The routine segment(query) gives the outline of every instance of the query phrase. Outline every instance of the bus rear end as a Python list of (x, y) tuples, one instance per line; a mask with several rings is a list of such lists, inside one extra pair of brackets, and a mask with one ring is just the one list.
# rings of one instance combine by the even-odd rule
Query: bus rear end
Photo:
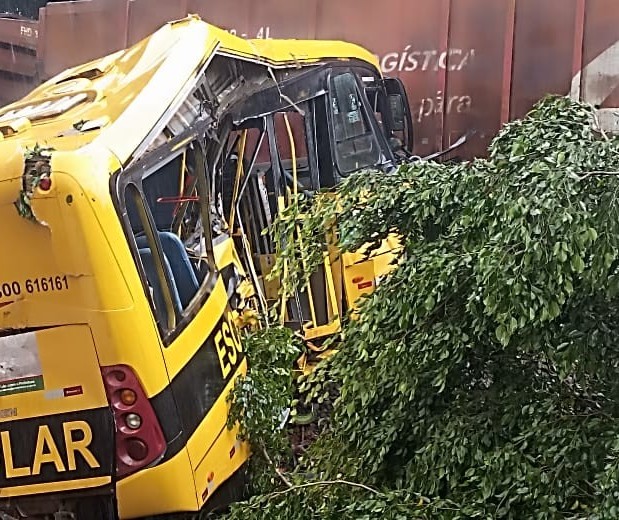
[(23, 149), (0, 142), (2, 165), (0, 171), (0, 220), (4, 245), (0, 260), (0, 448), (2, 452), (0, 467), (0, 517), (6, 520), (14, 518), (114, 518), (113, 478), (114, 470), (114, 418), (108, 402), (89, 318), (89, 311), (97, 306), (87, 254), (81, 249), (79, 221), (72, 218), (83, 192), (65, 175), (49, 176), (49, 162), (43, 157), (35, 157), (25, 163)]

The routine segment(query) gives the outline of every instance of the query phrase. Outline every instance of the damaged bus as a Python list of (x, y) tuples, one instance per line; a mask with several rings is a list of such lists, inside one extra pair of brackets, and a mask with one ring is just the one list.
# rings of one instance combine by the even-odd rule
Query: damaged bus
[[(227, 396), (236, 378), (248, 369), (240, 337), (248, 319), (277, 295), (266, 278), (276, 250), (269, 237), (261, 233), (287, 201), (291, 189), (313, 193), (364, 167), (392, 169), (411, 144), (410, 114), (401, 84), (381, 77), (375, 57), (357, 46), (335, 42), (247, 41), (191, 17), (168, 24), (131, 48), (59, 74), (21, 100), (0, 110), (0, 220), (5, 241), (12, 247), (0, 259), (0, 515), (5, 520), (29, 518), (91, 520), (127, 519), (170, 513), (212, 510), (242, 496), (248, 448), (227, 425)], [(286, 322), (295, 322), (309, 340), (337, 330), (345, 303), (370, 290), (389, 253), (387, 244), (383, 257), (338, 259), (326, 252), (325, 264), (298, 305), (288, 307)]]

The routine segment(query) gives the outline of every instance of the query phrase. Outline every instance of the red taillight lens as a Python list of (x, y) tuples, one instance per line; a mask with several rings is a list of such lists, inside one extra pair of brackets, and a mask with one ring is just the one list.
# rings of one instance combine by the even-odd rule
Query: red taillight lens
[(120, 393), (120, 399), (123, 404), (127, 406), (131, 406), (135, 403), (137, 399), (137, 395), (136, 394), (133, 390), (124, 388)]
[(136, 438), (132, 438), (127, 441), (127, 452), (131, 458), (137, 461), (141, 461), (145, 459), (148, 455), (148, 448), (146, 444), (141, 440)]
[(124, 477), (155, 462), (164, 455), (166, 447), (166, 442), (161, 427), (154, 411), (137, 377), (131, 368), (125, 365), (117, 365), (108, 367), (101, 367), (108, 400), (113, 411), (116, 427), (116, 451), (117, 477)]
[(50, 190), (52, 186), (52, 182), (50, 177), (49, 176), (45, 176), (40, 178), (38, 185), (39, 189), (40, 189), (44, 191), (48, 191)]

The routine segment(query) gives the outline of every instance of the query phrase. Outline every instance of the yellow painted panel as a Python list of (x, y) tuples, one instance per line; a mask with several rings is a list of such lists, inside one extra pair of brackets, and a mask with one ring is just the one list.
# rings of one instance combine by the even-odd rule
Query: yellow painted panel
[(309, 340), (316, 339), (332, 335), (338, 332), (341, 328), (340, 318), (338, 318), (333, 321), (325, 325), (309, 328), (304, 329), (304, 339)]
[(203, 306), (197, 313), (195, 317), (164, 351), (164, 357), (170, 380), (172, 380), (187, 363), (202, 345), (206, 339), (211, 333), (223, 315), (227, 304), (227, 294), (220, 276), (212, 292)]
[[(0, 409), (16, 408), (18, 414), (14, 417), (0, 419), (0, 423), (23, 418), (58, 414), (72, 411), (98, 408), (108, 406), (98, 362), (90, 330), (87, 326), (64, 326), (35, 332), (43, 381), (45, 389), (1, 396), (0, 400)], [(81, 386), (81, 392), (66, 397), (62, 390)]]
[(344, 278), (347, 300), (349, 308), (355, 308), (355, 304), (361, 295), (372, 292), (375, 288), (375, 278), (374, 263), (371, 259), (363, 262), (357, 263), (349, 266), (345, 266), (344, 271)]
[(186, 449), (182, 449), (178, 454), (162, 464), (141, 471), (119, 481), (116, 486), (119, 511), (120, 520), (139, 518), (144, 516), (182, 511), (198, 511), (193, 473)]
[(243, 359), (238, 368), (235, 374), (228, 383), (207, 415), (198, 427), (187, 443), (187, 447), (192, 465), (196, 468), (200, 465), (205, 456), (215, 457), (223, 465), (227, 464), (228, 451), (224, 452), (213, 449), (212, 447), (220, 435), (226, 434), (227, 430), (225, 425), (228, 417), (229, 405), (226, 401), (226, 399), (234, 385), (234, 381), (239, 375), (247, 373), (247, 360)]
[[(91, 155), (59, 153), (54, 155), (53, 164), (62, 170), (52, 170), (52, 188), (47, 194), (36, 194), (32, 204), (39, 222), (32, 222), (18, 215), (13, 203), (19, 190), (20, 179), (0, 181), (0, 214), (5, 238), (13, 244), (11, 254), (0, 256), (0, 288), (5, 283), (20, 287), (18, 297), (0, 295), (0, 328), (15, 329), (56, 326), (64, 324), (88, 323), (93, 334), (99, 365), (128, 364), (135, 370), (149, 397), (159, 392), (169, 383), (161, 351), (161, 342), (154, 319), (125, 236), (110, 197), (108, 167), (113, 166), (108, 154), (92, 149)], [(80, 182), (63, 170), (87, 173), (79, 176)], [(15, 162), (23, 169), (23, 160)]]
[(200, 464), (196, 471), (195, 478), (196, 483), (197, 499), (201, 507), (202, 507), (220, 486), (238, 470), (249, 457), (249, 448), (248, 443), (240, 442), (237, 438), (238, 429), (229, 430), (226, 428), (218, 438), (210, 451)]
[(111, 477), (97, 477), (91, 478), (39, 484), (35, 484), (16, 487), (0, 488), (0, 498), (5, 498), (23, 496), (45, 493), (51, 493), (79, 489), (85, 489), (104, 486), (111, 482)]

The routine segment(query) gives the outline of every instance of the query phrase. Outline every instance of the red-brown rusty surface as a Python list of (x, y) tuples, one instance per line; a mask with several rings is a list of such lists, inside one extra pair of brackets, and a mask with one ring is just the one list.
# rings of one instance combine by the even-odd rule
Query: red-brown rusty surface
[(34, 21), (13, 19), (3, 19), (0, 25), (0, 42), (9, 43), (16, 47), (21, 48), (36, 50), (38, 38), (38, 23)]
[(70, 66), (82, 63), (118, 50), (126, 46), (128, 26), (127, 20), (128, 8), (128, 0), (94, 0), (90, 1), (52, 3), (40, 11), (42, 28), (40, 36), (42, 51), (39, 56), (43, 78), (48, 78)]
[(548, 93), (568, 93), (572, 77), (572, 65), (574, 46), (583, 44), (573, 40), (576, 22), (576, 0), (517, 0), (515, 20), (514, 48), (511, 99), (511, 117), (522, 117), (534, 102)]
[(1, 21), (0, 26), (0, 100), (11, 100), (23, 96), (37, 84), (37, 59), (36, 52), (39, 34), (39, 23), (25, 20), (16, 20), (8, 19)]
[[(200, 15), (204, 20), (224, 28), (232, 31), (240, 36), (247, 34), (252, 13), (255, 4), (260, 3), (253, 0), (219, 0), (215, 1), (195, 0), (187, 0), (188, 4), (188, 13), (194, 13)], [(283, 8), (288, 4), (293, 2), (281, 1)], [(257, 37), (253, 34), (248, 37)], [(311, 5), (311, 1), (306, 2)]]
[[(442, 87), (439, 74), (441, 58), (440, 45), (443, 0), (425, 0), (413, 2), (405, 0), (393, 0), (389, 2), (366, 2), (362, 8), (356, 0), (341, 0), (337, 2), (320, 2), (317, 37), (348, 40), (366, 47), (379, 56), (382, 69), (389, 75), (400, 75), (407, 86), (414, 118), (417, 147), (415, 152), (425, 154), (435, 149), (441, 136), (438, 130), (441, 118), (437, 96)], [(387, 31), (372, 31), (369, 27), (386, 27)], [(277, 37), (277, 27), (271, 30)]]
[(152, 0), (134, 0), (129, 4), (128, 17), (127, 44), (132, 45), (150, 34), (160, 27), (162, 20), (172, 20), (179, 19), (185, 16), (186, 10), (185, 2), (164, 1), (157, 2), (157, 7), (153, 9), (153, 4)]
[(580, 80), (581, 94), (588, 100), (603, 107), (619, 107), (619, 45), (619, 17), (616, 13), (618, 8), (616, 0), (588, 0), (584, 30), (583, 61), (585, 65), (582, 76)]
[(474, 131), (468, 149), (468, 155), (483, 155), (486, 149), (487, 140), (498, 131), (501, 120), (503, 72), (506, 41), (505, 34), (509, 18), (509, 1), (464, 0), (452, 3), (450, 22), (450, 35), (447, 86), (444, 96), (444, 105), (443, 112), (445, 119), (443, 134), (443, 147), (447, 146), (468, 130)]
[(36, 55), (25, 52), (14, 47), (10, 48), (6, 48), (0, 47), (0, 70), (13, 74), (31, 77), (35, 76), (36, 72)]
[(35, 87), (38, 85), (32, 78), (9, 76), (7, 76), (0, 74), (0, 92), (11, 97), (7, 100), (18, 99), (24, 96)]
[[(378, 55), (384, 74), (401, 76), (409, 94), (415, 127), (417, 153), (426, 154), (448, 145), (465, 132), (471, 137), (459, 155), (467, 157), (483, 155), (489, 140), (507, 119), (521, 116), (545, 93), (571, 94), (604, 108), (619, 107), (619, 2), (615, 0), (307, 0), (170, 0), (155, 3), (151, 0), (82, 0), (76, 2), (54, 3), (41, 10), (40, 23), (0, 19), (0, 102), (5, 103), (16, 98), (32, 85), (68, 67), (128, 46), (157, 29), (164, 22), (191, 13), (244, 37), (344, 39), (362, 45)], [(36, 57), (27, 54), (27, 48), (36, 49)]]

